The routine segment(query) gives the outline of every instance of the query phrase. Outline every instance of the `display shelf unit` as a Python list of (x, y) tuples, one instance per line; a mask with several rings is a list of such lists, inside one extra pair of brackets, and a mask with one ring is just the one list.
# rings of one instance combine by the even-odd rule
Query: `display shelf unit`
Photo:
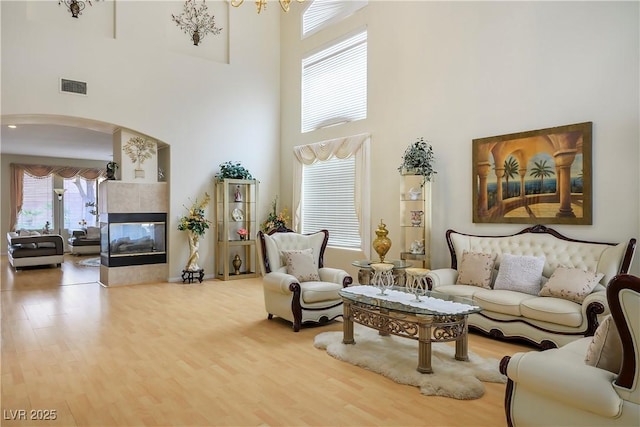
[[(258, 273), (256, 238), (259, 226), (257, 209), (258, 205), (258, 180), (224, 179), (216, 181), (215, 201), (216, 235), (216, 260), (217, 278), (224, 280), (230, 280), (256, 277)], [(237, 254), (242, 263), (237, 271), (234, 265), (234, 259)], [(243, 227), (248, 233), (246, 239), (242, 240), (238, 232)]]
[(401, 176), (400, 207), (401, 245), (400, 259), (412, 261), (414, 267), (430, 268), (431, 261), (430, 246), (431, 222), (431, 183), (427, 182), (422, 186), (423, 177), (419, 175), (405, 174)]

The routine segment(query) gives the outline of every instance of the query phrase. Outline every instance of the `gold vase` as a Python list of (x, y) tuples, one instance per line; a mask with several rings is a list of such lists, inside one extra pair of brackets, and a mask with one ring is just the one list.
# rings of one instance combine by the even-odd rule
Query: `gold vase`
[(241, 274), (240, 273), (240, 268), (242, 264), (242, 261), (238, 254), (236, 254), (232, 262), (232, 266), (233, 265), (235, 271), (233, 272), (237, 275)]
[(372, 245), (374, 249), (380, 257), (380, 262), (384, 262), (385, 255), (389, 250), (391, 246), (391, 240), (387, 237), (388, 231), (385, 224), (381, 220), (379, 225), (375, 232), (377, 236), (374, 240)]

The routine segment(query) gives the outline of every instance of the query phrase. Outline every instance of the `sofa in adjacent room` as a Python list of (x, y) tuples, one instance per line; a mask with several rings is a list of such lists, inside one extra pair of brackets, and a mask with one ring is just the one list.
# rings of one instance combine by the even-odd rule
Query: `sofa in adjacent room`
[(606, 297), (606, 286), (615, 275), (628, 272), (635, 252), (636, 239), (618, 243), (593, 242), (569, 238), (548, 227), (537, 225), (512, 235), (500, 236), (485, 236), (465, 234), (450, 229), (445, 233), (451, 257), (451, 267), (429, 271), (427, 278), (431, 290), (447, 294), (469, 298), (484, 310), (469, 316), (469, 327), (498, 338), (522, 339), (543, 348), (558, 347), (585, 336), (593, 335), (603, 317), (610, 313)]
[(71, 237), (68, 240), (68, 244), (70, 252), (75, 255), (98, 254), (100, 253), (100, 227), (86, 227), (86, 230), (74, 230)]
[(56, 234), (40, 234), (39, 232), (22, 230), (17, 232), (7, 232), (8, 248), (8, 258), (9, 262), (15, 269), (28, 266), (53, 265), (60, 266), (64, 261), (64, 242), (61, 236)]

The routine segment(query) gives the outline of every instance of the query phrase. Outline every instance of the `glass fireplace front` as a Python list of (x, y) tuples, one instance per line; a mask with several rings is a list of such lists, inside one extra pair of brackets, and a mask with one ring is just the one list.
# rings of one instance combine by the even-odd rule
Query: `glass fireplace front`
[(106, 221), (101, 223), (101, 264), (110, 267), (151, 264), (166, 263), (166, 213), (110, 213), (104, 215)]

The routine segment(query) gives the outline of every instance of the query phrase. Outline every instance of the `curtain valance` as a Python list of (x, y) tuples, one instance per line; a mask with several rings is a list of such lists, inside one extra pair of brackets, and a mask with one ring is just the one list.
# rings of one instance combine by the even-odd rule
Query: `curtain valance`
[(351, 157), (359, 150), (363, 143), (369, 138), (369, 134), (358, 135), (330, 140), (312, 144), (298, 146), (294, 147), (294, 154), (299, 162), (306, 165), (310, 165), (318, 161), (325, 161), (333, 157), (344, 159)]
[(49, 176), (49, 175), (54, 174), (66, 179), (73, 178), (78, 176), (88, 180), (94, 180), (102, 177), (106, 178), (106, 169), (86, 168), (63, 166), (34, 165), (24, 164), (11, 164), (16, 169), (23, 170), (31, 176), (36, 178)]

